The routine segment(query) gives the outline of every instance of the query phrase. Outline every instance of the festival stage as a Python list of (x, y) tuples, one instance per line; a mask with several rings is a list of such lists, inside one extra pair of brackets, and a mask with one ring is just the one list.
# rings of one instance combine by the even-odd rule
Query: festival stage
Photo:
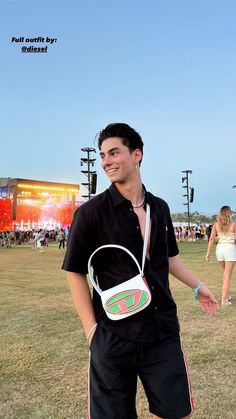
[(65, 227), (71, 224), (72, 217), (75, 209), (81, 205), (80, 198), (80, 186), (75, 184), (60, 183), (16, 178), (0, 178), (0, 231), (7, 230), (21, 230), (42, 228), (51, 230), (57, 228)]

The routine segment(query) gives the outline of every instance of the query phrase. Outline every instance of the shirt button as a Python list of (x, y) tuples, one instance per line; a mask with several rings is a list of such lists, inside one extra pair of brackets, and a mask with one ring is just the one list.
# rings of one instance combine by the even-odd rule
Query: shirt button
[(151, 289), (154, 290), (156, 288), (153, 286), (151, 286)]
[(137, 224), (136, 228), (139, 229), (140, 228)]
[(133, 209), (131, 208), (128, 209), (131, 211), (133, 211)]
[(157, 306), (155, 306), (154, 309), (157, 310)]

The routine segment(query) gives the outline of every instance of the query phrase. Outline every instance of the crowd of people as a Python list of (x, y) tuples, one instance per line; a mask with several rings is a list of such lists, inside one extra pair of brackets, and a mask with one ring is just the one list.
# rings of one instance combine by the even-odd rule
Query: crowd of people
[[(68, 225), (67, 228), (55, 229), (51, 230), (43, 229), (20, 231), (21, 230), (11, 231), (0, 231), (0, 246), (12, 247), (10, 246), (13, 244), (19, 245), (24, 244), (31, 244), (35, 248), (40, 247), (39, 243), (42, 242), (42, 246), (48, 247), (49, 243), (59, 243), (59, 249), (63, 248), (64, 249), (68, 240), (69, 232), (70, 227)], [(178, 226), (174, 228), (176, 240), (179, 242), (192, 241), (197, 242), (201, 240), (209, 240), (209, 239), (213, 225), (203, 225), (201, 226), (192, 226), (190, 227)]]
[(46, 249), (44, 248), (49, 246), (49, 244), (54, 244), (58, 243), (58, 247), (64, 249), (68, 240), (70, 227), (64, 228), (50, 230), (44, 229), (38, 229), (36, 230), (32, 229), (24, 231), (17, 230), (13, 231), (5, 230), (7, 231), (0, 231), (0, 246), (5, 246), (9, 248), (13, 245), (20, 245), (27, 244), (31, 245), (33, 249), (38, 249), (43, 252)]
[(189, 227), (179, 226), (174, 228), (176, 240), (179, 242), (189, 241), (193, 241), (198, 242), (201, 240), (209, 240), (210, 235), (211, 233), (212, 225), (202, 225), (200, 226), (193, 226)]

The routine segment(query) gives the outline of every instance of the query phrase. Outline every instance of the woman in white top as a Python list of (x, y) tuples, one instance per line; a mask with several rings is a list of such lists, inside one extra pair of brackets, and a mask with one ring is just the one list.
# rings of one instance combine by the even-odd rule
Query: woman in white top
[(223, 206), (221, 209), (217, 218), (217, 222), (213, 226), (208, 244), (208, 247), (206, 255), (206, 260), (209, 261), (210, 256), (210, 252), (213, 242), (217, 236), (216, 257), (223, 269), (223, 275), (222, 298), (221, 303), (222, 307), (226, 307), (231, 305), (231, 297), (229, 296), (230, 284), (234, 266), (236, 259), (236, 223), (232, 221), (232, 214), (231, 210), (229, 206)]

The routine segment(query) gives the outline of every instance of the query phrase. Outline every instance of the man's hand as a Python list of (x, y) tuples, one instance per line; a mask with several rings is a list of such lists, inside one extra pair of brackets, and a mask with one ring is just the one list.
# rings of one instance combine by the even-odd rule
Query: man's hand
[(88, 345), (90, 346), (91, 343), (97, 327), (97, 323), (95, 323), (91, 328), (87, 336)]
[(216, 298), (212, 293), (207, 287), (203, 286), (203, 287), (199, 289), (198, 294), (198, 299), (199, 303), (204, 311), (205, 311), (210, 315), (214, 315), (219, 307), (219, 304)]

